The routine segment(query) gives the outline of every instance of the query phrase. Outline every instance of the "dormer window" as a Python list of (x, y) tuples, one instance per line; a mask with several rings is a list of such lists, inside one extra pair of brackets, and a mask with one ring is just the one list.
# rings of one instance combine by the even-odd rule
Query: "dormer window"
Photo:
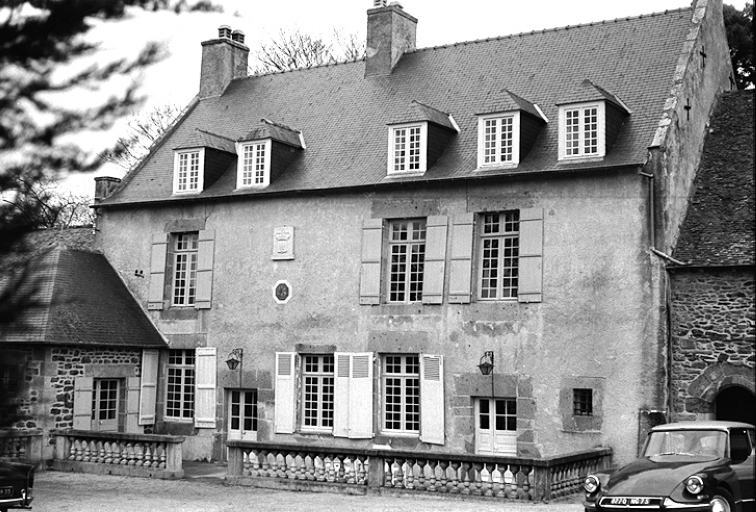
[(271, 139), (266, 139), (268, 140), (237, 143), (238, 164), (237, 181), (237, 188), (258, 187), (267, 187), (270, 183), (271, 153)]
[(388, 164), (389, 174), (401, 174), (424, 173), (427, 167), (427, 122), (398, 125), (389, 128), (389, 160)]
[(518, 165), (520, 157), (520, 136), (520, 112), (504, 114), (496, 114), (480, 116), (478, 123), (478, 168), (493, 166), (500, 167)]
[(203, 188), (204, 168), (204, 148), (194, 149), (175, 151), (173, 194), (195, 194), (201, 192)]
[(560, 133), (559, 144), (559, 159), (584, 158), (603, 158), (606, 152), (605, 133), (605, 102), (601, 101), (594, 103), (573, 104), (561, 106), (559, 110)]

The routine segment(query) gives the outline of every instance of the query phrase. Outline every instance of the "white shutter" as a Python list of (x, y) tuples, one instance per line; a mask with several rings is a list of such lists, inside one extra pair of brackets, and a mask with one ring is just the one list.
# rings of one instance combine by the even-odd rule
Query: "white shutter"
[(362, 237), (361, 269), (360, 280), (360, 304), (380, 304), (382, 244), (383, 238), (383, 219), (366, 219), (363, 226)]
[(138, 425), (154, 425), (156, 416), (156, 398), (158, 374), (159, 351), (155, 349), (144, 349), (143, 353), (141, 369), (141, 381), (139, 399), (139, 412)]
[(542, 302), (542, 286), (543, 234), (543, 208), (520, 209), (519, 267), (518, 302)]
[(198, 235), (198, 252), (197, 275), (197, 293), (195, 301), (195, 308), (200, 309), (207, 309), (211, 308), (214, 255), (214, 230), (201, 230)]
[(77, 376), (74, 382), (73, 424), (73, 428), (77, 430), (91, 430), (92, 418), (93, 378), (89, 377)]
[(159, 234), (154, 234), (151, 249), (150, 276), (148, 296), (148, 310), (162, 310), (164, 307), (164, 293), (167, 245), (167, 236), (164, 232)]
[(422, 298), (422, 304), (439, 304), (443, 303), (444, 281), (448, 220), (446, 216), (432, 216), (427, 218), (426, 227), (426, 249), (425, 253)]
[(347, 353), (337, 353), (334, 354), (335, 365), (334, 384), (334, 411), (333, 434), (336, 437), (348, 437), (349, 431), (349, 404), (350, 369), (351, 355)]
[(293, 433), (295, 428), (295, 392), (296, 388), (295, 375), (295, 353), (281, 352), (276, 352), (275, 402), (275, 433)]
[(439, 355), (420, 354), (420, 369), (421, 375), (420, 386), (421, 412), (420, 440), (427, 443), (444, 445), (444, 391), (443, 368), (443, 357)]
[(195, 352), (195, 376), (196, 380), (195, 399), (195, 428), (216, 428), (216, 377), (217, 373), (216, 358), (216, 347), (205, 347), (203, 348), (197, 348)]
[(126, 391), (127, 395), (126, 406), (126, 420), (125, 433), (143, 433), (143, 428), (140, 427), (139, 419), (140, 399), (140, 377), (129, 377), (127, 380), (127, 387)]
[(471, 303), (471, 295), (472, 255), (474, 216), (473, 212), (454, 217), (452, 227), (450, 265), (449, 298), (448, 303)]
[(349, 395), (349, 438), (372, 438), (374, 434), (373, 427), (373, 353), (351, 353), (351, 365)]

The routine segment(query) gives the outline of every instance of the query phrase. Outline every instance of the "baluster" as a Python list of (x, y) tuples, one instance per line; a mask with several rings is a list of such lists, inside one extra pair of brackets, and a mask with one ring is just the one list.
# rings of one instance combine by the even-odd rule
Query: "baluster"
[(509, 499), (516, 499), (516, 485), (514, 482), (514, 475), (512, 471), (513, 467), (511, 464), (507, 464), (506, 469), (504, 474), (504, 478), (506, 486), (506, 492), (505, 497)]
[(261, 476), (260, 473), (260, 464), (259, 455), (256, 450), (250, 450), (248, 455), (249, 459), (250, 468), (249, 473), (250, 471), (250, 476), (257, 477)]
[(497, 466), (493, 463), (487, 462), (484, 465), (484, 469), (487, 473), (487, 478), (485, 481), (485, 490), (484, 495), (490, 497), (494, 497), (494, 472)]
[(69, 456), (69, 460), (77, 460), (78, 455), (77, 454), (77, 450), (78, 440), (74, 439), (71, 444), (71, 446)]
[(333, 457), (329, 455), (324, 461), (325, 468), (326, 472), (326, 481), (331, 482), (335, 482), (335, 474), (334, 461)]
[(428, 462), (428, 461), (421, 459), (417, 459), (416, 463), (418, 467), (418, 471), (417, 480), (415, 485), (417, 489), (427, 491), (427, 486), (426, 479), (425, 468)]
[(341, 456), (336, 456), (335, 461), (335, 481), (343, 483), (344, 481), (345, 470), (344, 465), (344, 461)]
[(428, 472), (428, 482), (426, 490), (430, 492), (437, 492), (436, 483), (437, 482), (436, 475), (436, 471), (438, 464), (438, 460), (428, 460), (427, 463), (429, 471)]
[(152, 468), (152, 452), (150, 443), (145, 443), (144, 447), (142, 465), (147, 468)]
[(124, 465), (133, 465), (133, 461), (135, 457), (134, 452), (134, 445), (130, 442), (128, 442), (123, 452), (122, 453), (123, 459), (121, 463)]
[(136, 443), (134, 451), (134, 460), (130, 462), (130, 465), (138, 466), (142, 466), (144, 457), (143, 452), (143, 443)]
[(77, 460), (84, 461), (89, 461), (89, 446), (87, 440), (82, 440), (81, 443), (81, 454), (80, 458), (77, 458)]
[(110, 464), (112, 461), (112, 450), (110, 441), (107, 441), (103, 443), (103, 445), (104, 457), (102, 462), (106, 464)]
[(483, 485), (483, 477), (484, 463), (476, 462), (472, 465), (471, 474), (474, 481), (474, 488), (471, 489), (471, 492), (478, 496), (482, 496), (484, 494)]
[(518, 494), (518, 499), (526, 501), (532, 500), (529, 490), (530, 488), (528, 476), (529, 468), (528, 466), (520, 466), (519, 470), (517, 474)]
[(351, 484), (355, 483), (356, 474), (353, 460), (351, 456), (347, 456), (344, 460), (344, 465), (345, 473), (344, 477), (346, 483)]
[(111, 464), (121, 464), (122, 455), (122, 450), (123, 446), (121, 441), (114, 441), (110, 443), (113, 454), (112, 460)]
[(415, 489), (414, 479), (415, 473), (415, 459), (409, 458), (410, 459), (405, 459), (404, 470), (406, 481), (405, 487), (408, 489)]
[(467, 462), (462, 462), (462, 471), (460, 479), (463, 480), (463, 488), (461, 491), (462, 494), (467, 495), (471, 495), (471, 484), (470, 473), (473, 471), (471, 463)]
[(460, 480), (459, 470), (461, 462), (457, 461), (451, 461), (452, 473), (452, 479), (451, 484), (452, 484), (450, 492), (454, 494), (459, 494), (461, 490), (459, 486)]
[(326, 481), (325, 474), (325, 455), (320, 453), (316, 455), (313, 455), (313, 462), (315, 469), (315, 480), (321, 482)]
[(250, 476), (250, 467), (251, 465), (249, 461), (249, 452), (246, 448), (242, 448), (242, 469), (241, 476)]
[(439, 492), (447, 493), (449, 492), (448, 481), (448, 475), (447, 471), (449, 464), (447, 460), (442, 460), (437, 463), (440, 469), (438, 489)]
[(394, 457), (394, 464), (392, 465), (394, 477), (394, 486), (401, 489), (405, 487), (404, 474), (404, 459)]
[(157, 466), (161, 469), (165, 469), (167, 464), (167, 460), (166, 462), (167, 456), (167, 445), (165, 442), (161, 442), (159, 446), (159, 466)]
[(270, 464), (269, 457), (270, 453), (266, 450), (261, 450), (260, 453), (261, 468), (260, 469), (261, 476), (267, 478), (271, 477)]
[(506, 464), (496, 463), (496, 469), (497, 477), (496, 481), (498, 485), (495, 488), (495, 493), (496, 497), (506, 498), (507, 494), (506, 495), (505, 470)]
[(359, 462), (359, 469), (357, 473), (357, 477), (356, 479), (358, 484), (365, 485), (367, 482), (368, 472), (367, 468), (369, 468), (369, 457), (358, 455), (357, 458)]

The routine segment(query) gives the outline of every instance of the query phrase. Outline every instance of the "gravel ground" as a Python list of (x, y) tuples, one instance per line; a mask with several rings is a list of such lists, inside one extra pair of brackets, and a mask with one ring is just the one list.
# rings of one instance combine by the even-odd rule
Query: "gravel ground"
[(338, 510), (343, 511), (376, 512), (380, 511), (403, 512), (457, 511), (462, 512), (583, 512), (577, 498), (568, 502), (545, 504), (531, 504), (495, 503), (488, 501), (468, 499), (464, 500), (421, 496), (411, 497), (352, 496), (340, 494), (281, 491), (222, 485), (221, 481), (193, 480), (174, 481), (42, 471), (35, 476), (33, 512), (221, 512), (240, 511), (293, 512)]

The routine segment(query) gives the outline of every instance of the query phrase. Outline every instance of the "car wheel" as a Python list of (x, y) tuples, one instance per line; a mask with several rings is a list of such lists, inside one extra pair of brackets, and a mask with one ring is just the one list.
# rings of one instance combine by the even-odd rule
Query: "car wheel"
[(733, 501), (730, 493), (723, 489), (718, 489), (712, 499), (710, 504), (711, 512), (732, 512), (733, 508)]

